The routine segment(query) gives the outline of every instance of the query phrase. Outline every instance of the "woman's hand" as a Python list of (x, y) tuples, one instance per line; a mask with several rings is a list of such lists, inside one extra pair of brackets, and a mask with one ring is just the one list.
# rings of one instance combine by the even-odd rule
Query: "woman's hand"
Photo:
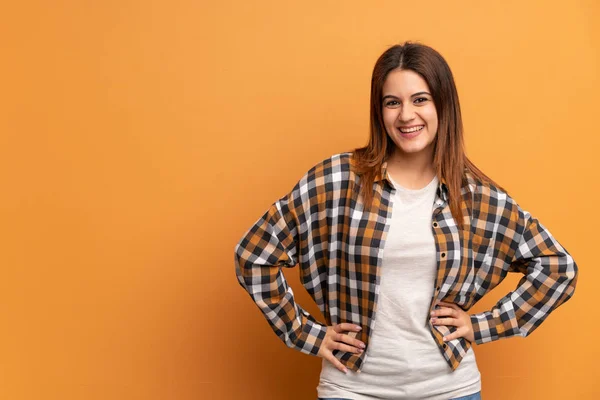
[(441, 306), (445, 306), (431, 312), (431, 321), (433, 325), (450, 325), (458, 327), (456, 331), (444, 337), (444, 341), (447, 341), (462, 337), (471, 342), (474, 342), (474, 335), (470, 315), (463, 310), (457, 305), (452, 303), (442, 302), (441, 301), (437, 303)]
[(325, 359), (332, 363), (337, 369), (347, 374), (347, 368), (333, 355), (332, 351), (336, 349), (348, 352), (361, 353), (364, 351), (365, 346), (363, 342), (342, 332), (349, 331), (359, 332), (361, 328), (355, 324), (349, 323), (342, 323), (331, 326), (327, 326), (326, 336), (323, 340), (317, 356)]

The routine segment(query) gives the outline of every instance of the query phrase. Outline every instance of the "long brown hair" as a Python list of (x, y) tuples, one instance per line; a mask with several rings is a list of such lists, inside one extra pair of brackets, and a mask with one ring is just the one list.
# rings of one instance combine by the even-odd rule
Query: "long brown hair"
[(371, 84), (370, 135), (368, 145), (353, 150), (353, 166), (357, 174), (361, 175), (361, 191), (364, 201), (365, 209), (371, 209), (373, 198), (372, 186), (381, 169), (382, 165), (393, 153), (396, 145), (385, 130), (382, 113), (382, 89), (388, 74), (395, 69), (412, 70), (421, 76), (428, 84), (438, 116), (438, 131), (434, 140), (434, 167), (440, 181), (444, 179), (449, 192), (449, 207), (457, 225), (463, 228), (463, 214), (461, 208), (461, 188), (466, 182), (465, 171), (469, 171), (475, 179), (485, 183), (490, 183), (500, 189), (506, 191), (476, 167), (466, 156), (463, 137), (463, 128), (459, 100), (453, 76), (447, 63), (440, 53), (428, 46), (417, 42), (407, 41), (403, 44), (395, 45), (386, 50), (378, 59), (373, 70)]

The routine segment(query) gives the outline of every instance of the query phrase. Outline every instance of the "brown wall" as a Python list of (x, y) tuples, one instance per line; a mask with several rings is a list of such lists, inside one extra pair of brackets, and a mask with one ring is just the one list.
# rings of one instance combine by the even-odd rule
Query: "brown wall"
[[(17, 1), (2, 7), (0, 82), (0, 227), (0, 399), (315, 399), (321, 359), (291, 351), (277, 338), (235, 278), (232, 249), (246, 229), (313, 164), (332, 154), (364, 144), (367, 138), (370, 73), (377, 56), (391, 45), (411, 38), (433, 46), (445, 56), (454, 71), (462, 106), (469, 155), (487, 173), (508, 189), (521, 205), (540, 219), (575, 257), (581, 273), (575, 296), (527, 339), (516, 338), (475, 347), (486, 399), (598, 399), (598, 322), (592, 295), (600, 274), (594, 259), (598, 181), (598, 109), (599, 7), (596, 1), (411, 2), (315, 1), (72, 1)], [(519, 276), (510, 277), (471, 310), (485, 311), (516, 285)], [(321, 318), (293, 269), (285, 272), (300, 304)]]

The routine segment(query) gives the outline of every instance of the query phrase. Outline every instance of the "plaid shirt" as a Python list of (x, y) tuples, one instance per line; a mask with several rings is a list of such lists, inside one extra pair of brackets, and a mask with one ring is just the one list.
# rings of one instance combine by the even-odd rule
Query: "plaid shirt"
[[(308, 354), (317, 355), (328, 326), (346, 322), (362, 326), (361, 332), (346, 332), (369, 346), (369, 339), (376, 326), (377, 304), (384, 246), (392, 214), (394, 188), (388, 177), (385, 163), (373, 186), (374, 192), (373, 207), (369, 213), (363, 210), (362, 196), (359, 196), (360, 178), (351, 168), (351, 152), (332, 155), (311, 168), (289, 192), (271, 205), (235, 246), (235, 268), (238, 281), (255, 302), (274, 331), (287, 346)], [(491, 310), (471, 315), (475, 343), (480, 344), (514, 336), (526, 337), (544, 321), (550, 313), (573, 295), (577, 279), (578, 267), (571, 256), (539, 221), (521, 208), (511, 197), (496, 187), (478, 182), (466, 171), (467, 182), (461, 189), (464, 229), (459, 229), (450, 211), (445, 180), (440, 180), (432, 210), (431, 228), (434, 234), (437, 256), (437, 275), (429, 311), (422, 319), (452, 370), (456, 369), (473, 343), (461, 337), (444, 343), (443, 336), (456, 330), (455, 326), (431, 325), (429, 314), (440, 301), (455, 303), (466, 311), (502, 281), (509, 272), (519, 272), (524, 275), (514, 290), (498, 301)], [(327, 320), (320, 323), (295, 301), (292, 289), (285, 280), (281, 267), (291, 267), (300, 266), (300, 280)], [(367, 352), (357, 353), (334, 350), (333, 354), (348, 368), (359, 373), (367, 358)], [(471, 213), (465, 201), (468, 195), (473, 200)]]

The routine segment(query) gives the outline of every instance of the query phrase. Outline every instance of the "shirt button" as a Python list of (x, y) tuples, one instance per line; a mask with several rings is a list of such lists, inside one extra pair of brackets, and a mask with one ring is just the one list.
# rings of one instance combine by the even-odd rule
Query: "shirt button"
[(436, 223), (435, 221), (433, 224), (433, 227), (437, 227), (438, 225), (437, 221)]
[(444, 350), (445, 348), (446, 350), (447, 344), (444, 343), (443, 346)]
[(444, 253), (441, 253), (441, 257), (444, 258), (446, 254), (447, 253), (442, 252)]

